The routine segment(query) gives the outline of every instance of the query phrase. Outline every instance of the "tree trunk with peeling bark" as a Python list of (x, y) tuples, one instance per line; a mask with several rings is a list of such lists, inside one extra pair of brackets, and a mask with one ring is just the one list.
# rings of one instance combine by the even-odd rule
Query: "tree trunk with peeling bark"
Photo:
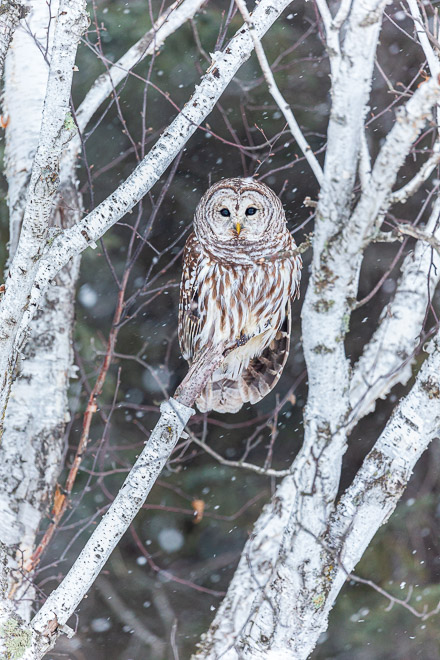
[[(407, 395), (399, 403), (353, 481), (337, 503), (341, 466), (350, 431), (396, 383), (408, 383), (417, 339), (433, 291), (440, 277), (439, 255), (426, 246), (423, 235), (435, 246), (439, 238), (439, 201), (435, 202), (414, 252), (404, 260), (399, 287), (352, 371), (344, 343), (358, 294), (359, 275), (365, 248), (378, 237), (386, 210), (410, 196), (430, 176), (439, 159), (438, 136), (432, 159), (405, 189), (393, 191), (400, 168), (428, 121), (437, 120), (440, 91), (438, 59), (423, 31), (417, 32), (433, 75), (399, 109), (393, 126), (371, 166), (364, 134), (374, 62), (386, 2), (343, 1), (334, 17), (324, 0), (317, 0), (331, 66), (332, 103), (324, 168), (320, 166), (303, 137), (298, 140), (321, 186), (314, 232), (312, 271), (302, 313), (304, 346), (309, 384), (302, 448), (257, 521), (226, 596), (196, 653), (195, 658), (308, 658), (326, 625), (329, 613), (345, 581), (376, 532), (394, 510), (418, 459), (440, 427), (440, 338), (434, 334), (427, 357)], [(250, 16), (242, 2), (238, 3), (245, 22), (225, 48), (212, 54), (212, 63), (189, 101), (130, 176), (100, 205), (83, 218), (75, 166), (81, 144), (68, 107), (77, 46), (88, 22), (83, 0), (52, 2), (49, 8), (56, 20), (48, 21), (48, 5), (29, 1), (0, 9), (0, 73), (7, 50), (3, 112), (8, 118), (6, 137), (6, 171), (10, 217), (9, 266), (0, 307), (0, 412), (3, 434), (0, 457), (0, 648), (7, 658), (10, 626), (21, 630), (24, 660), (42, 658), (61, 632), (71, 633), (68, 621), (145, 500), (194, 411), (190, 408), (210, 374), (222, 360), (221, 350), (200, 356), (174, 398), (161, 405), (161, 417), (147, 445), (111, 506), (66, 577), (31, 621), (31, 599), (22, 604), (23, 570), (29, 565), (41, 519), (47, 510), (62, 464), (68, 386), (72, 370), (72, 335), (75, 288), (81, 254), (144, 197), (216, 105), (221, 94), (255, 47), (269, 87), (278, 103), (286, 103), (274, 84), (260, 40), (290, 2), (286, 0), (261, 0)], [(149, 54), (202, 6), (202, 1), (186, 0), (172, 5), (152, 29), (95, 83), (75, 114), (81, 132), (130, 67)], [(35, 39), (23, 30), (12, 33), (30, 8), (29, 21)], [(293, 132), (300, 130), (289, 108), (282, 108)], [(409, 1), (415, 23), (421, 28), (417, 5)], [(354, 203), (356, 184), (361, 188)]]

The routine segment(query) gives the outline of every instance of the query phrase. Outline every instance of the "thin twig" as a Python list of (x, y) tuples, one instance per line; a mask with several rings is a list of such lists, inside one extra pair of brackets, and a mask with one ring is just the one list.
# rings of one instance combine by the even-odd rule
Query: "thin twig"
[(249, 33), (253, 41), (256, 54), (270, 93), (284, 116), (295, 139), (307, 160), (319, 184), (322, 185), (323, 179), (323, 171), (318, 161), (300, 128), (289, 105), (282, 95), (276, 83), (261, 42), (256, 32), (254, 24), (246, 6), (244, 0), (235, 0), (236, 4), (249, 28)]
[(424, 621), (437, 614), (440, 612), (440, 601), (433, 610), (429, 611), (426, 608), (421, 612), (417, 610), (408, 603), (410, 599), (413, 591), (412, 587), (409, 588), (407, 597), (403, 600), (394, 596), (382, 588), (371, 580), (362, 578), (351, 573), (347, 573), (347, 578), (361, 584), (367, 585), (385, 597), (391, 602), (387, 610), (389, 610), (395, 603), (403, 607), (416, 617)]

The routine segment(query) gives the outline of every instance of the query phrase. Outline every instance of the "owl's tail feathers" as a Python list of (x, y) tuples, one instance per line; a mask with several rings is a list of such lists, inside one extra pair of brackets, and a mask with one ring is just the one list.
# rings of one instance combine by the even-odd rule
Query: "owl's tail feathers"
[(282, 328), (278, 332), (276, 336), (260, 356), (254, 357), (236, 380), (224, 379), (209, 382), (197, 400), (196, 404), (201, 413), (212, 410), (224, 413), (234, 413), (239, 411), (243, 404), (248, 402), (255, 404), (267, 395), (276, 385), (282, 372), (289, 353), (290, 343), (290, 315), (288, 314)]

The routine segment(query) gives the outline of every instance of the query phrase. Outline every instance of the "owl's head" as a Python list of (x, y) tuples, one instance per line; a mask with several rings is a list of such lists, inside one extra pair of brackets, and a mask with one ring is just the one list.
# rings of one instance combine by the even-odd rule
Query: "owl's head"
[(223, 180), (211, 186), (203, 196), (196, 210), (194, 224), (196, 235), (202, 244), (221, 244), (225, 247), (229, 244), (236, 249), (249, 247), (273, 236), (274, 232), (285, 231), (286, 219), (280, 199), (268, 186), (252, 179), (233, 178)]

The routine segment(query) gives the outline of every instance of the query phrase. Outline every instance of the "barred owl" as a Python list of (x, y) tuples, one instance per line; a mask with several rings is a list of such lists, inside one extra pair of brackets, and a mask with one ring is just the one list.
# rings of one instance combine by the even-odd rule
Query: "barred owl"
[(291, 302), (299, 293), (301, 258), (290, 253), (296, 245), (286, 226), (285, 214), (280, 200), (268, 186), (251, 179), (232, 178), (217, 182), (204, 194), (195, 212), (194, 228), (185, 245), (179, 309), (179, 341), (183, 357), (191, 364), (206, 344), (225, 343), (224, 360), (214, 373), (196, 402), (199, 411), (237, 412), (245, 402), (255, 403), (262, 399), (278, 382), (289, 353), (291, 323), (290, 310)]

